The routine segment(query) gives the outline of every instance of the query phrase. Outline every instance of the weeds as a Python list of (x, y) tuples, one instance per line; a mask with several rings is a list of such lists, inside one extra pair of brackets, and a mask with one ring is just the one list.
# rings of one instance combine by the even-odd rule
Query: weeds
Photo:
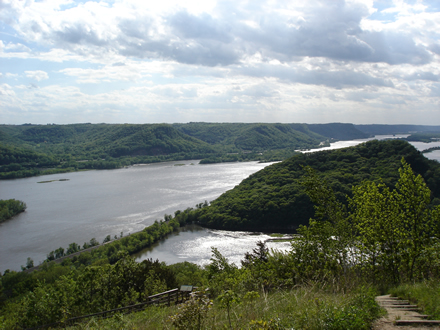
[[(293, 329), (370, 329), (373, 320), (381, 316), (381, 310), (374, 300), (376, 292), (368, 288), (361, 288), (350, 294), (336, 293), (328, 288), (324, 290), (318, 285), (299, 287), (289, 291), (281, 291), (265, 294), (250, 292), (241, 297), (241, 304), (231, 304), (229, 317), (226, 309), (218, 300), (211, 303), (209, 299), (205, 301), (195, 299), (180, 306), (167, 308), (151, 307), (144, 311), (128, 315), (120, 315), (104, 320), (94, 320), (86, 324), (76, 326), (74, 329), (167, 329), (227, 329), (232, 323), (233, 329), (257, 329), (270, 330)], [(176, 314), (184, 316), (177, 322)]]
[(390, 290), (390, 293), (401, 298), (406, 299), (414, 303), (415, 303), (434, 319), (440, 319), (440, 282), (433, 280), (432, 280), (414, 284), (404, 284)]

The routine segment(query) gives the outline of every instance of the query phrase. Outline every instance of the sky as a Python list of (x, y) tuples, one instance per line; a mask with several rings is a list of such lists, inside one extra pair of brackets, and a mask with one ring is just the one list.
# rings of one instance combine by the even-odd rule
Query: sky
[(359, 124), (409, 124), (440, 125), (440, 0), (310, 0), (304, 1), (290, 0), (201, 0), (103, 0), (0, 0), (0, 124), (135, 123), (237, 122), (322, 123), (340, 122)]

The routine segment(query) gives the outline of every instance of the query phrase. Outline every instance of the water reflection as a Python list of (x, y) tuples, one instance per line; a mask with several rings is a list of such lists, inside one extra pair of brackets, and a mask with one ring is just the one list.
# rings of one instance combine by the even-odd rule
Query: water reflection
[[(187, 261), (203, 266), (208, 264), (212, 255), (211, 251), (211, 247), (217, 248), (223, 256), (238, 266), (246, 253), (251, 251), (255, 248), (258, 241), (264, 241), (272, 237), (264, 233), (236, 232), (206, 229), (196, 225), (191, 225), (181, 228), (180, 232), (171, 235), (165, 240), (155, 244), (151, 247), (144, 250), (135, 255), (136, 261), (141, 261), (150, 258), (159, 260), (171, 264)], [(276, 249), (282, 251), (286, 251), (290, 249), (290, 242), (267, 242), (266, 246), (270, 249)]]

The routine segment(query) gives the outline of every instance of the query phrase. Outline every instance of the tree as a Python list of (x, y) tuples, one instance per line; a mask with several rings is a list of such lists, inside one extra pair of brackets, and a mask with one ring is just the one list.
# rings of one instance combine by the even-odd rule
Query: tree
[(305, 168), (307, 174), (303, 181), (307, 193), (315, 205), (316, 219), (310, 219), (308, 226), (301, 226), (298, 231), (302, 235), (293, 244), (292, 258), (295, 260), (296, 276), (302, 279), (314, 279), (340, 275), (350, 269), (357, 269), (376, 281), (396, 283), (429, 277), (432, 256), (438, 236), (437, 227), (440, 222), (440, 206), (431, 204), (431, 193), (421, 175), (416, 175), (402, 157), (398, 180), (393, 190), (380, 180), (377, 182), (365, 181), (352, 189), (353, 197), (349, 198), (349, 211), (338, 201), (333, 192), (317, 175), (311, 168)]
[(309, 226), (300, 226), (297, 231), (301, 236), (292, 242), (293, 250), (291, 255), (294, 261), (295, 269), (297, 280), (317, 280), (325, 278), (329, 276), (340, 276), (345, 274), (351, 263), (350, 253), (350, 249), (353, 245), (353, 231), (345, 205), (338, 200), (334, 192), (327, 182), (319, 178), (317, 172), (308, 166), (303, 168), (306, 174), (302, 179), (301, 183), (305, 188), (308, 196), (314, 204), (315, 212), (315, 219), (309, 219)]
[(78, 252), (80, 250), (80, 246), (76, 243), (70, 243), (68, 248), (66, 252), (66, 255), (72, 254)]
[(27, 259), (26, 268), (29, 269), (33, 267), (34, 267), (34, 262), (32, 258), (28, 257)]
[(358, 247), (362, 258), (372, 267), (378, 266), (386, 274), (391, 274), (392, 281), (396, 283), (403, 279), (412, 281), (418, 271), (418, 277), (422, 276), (423, 265), (426, 254), (435, 241), (433, 238), (436, 234), (436, 226), (440, 220), (439, 206), (431, 207), (431, 192), (420, 175), (415, 175), (410, 166), (402, 159), (402, 166), (399, 170), (400, 177), (394, 190), (390, 190), (384, 183), (365, 182), (353, 189), (353, 198), (349, 200), (353, 220), (359, 235)]
[(59, 258), (64, 256), (64, 248), (61, 247), (55, 250), (55, 258)]

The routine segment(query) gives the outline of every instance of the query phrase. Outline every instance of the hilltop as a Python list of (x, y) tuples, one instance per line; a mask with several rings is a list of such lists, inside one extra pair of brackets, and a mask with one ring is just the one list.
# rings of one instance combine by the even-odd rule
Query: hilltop
[(182, 124), (104, 124), (34, 125), (30, 124), (18, 125), (0, 125), (0, 179), (6, 179), (73, 171), (84, 169), (112, 169), (134, 164), (193, 159), (201, 159), (201, 163), (233, 162), (254, 160), (259, 161), (279, 161), (289, 158), (300, 150), (316, 148), (329, 145), (331, 141), (366, 138), (374, 134), (408, 133), (417, 130), (421, 132), (440, 132), (439, 126), (389, 125), (357, 125), (341, 123), (317, 124), (241, 123), (192, 123)]
[(329, 183), (340, 200), (344, 200), (346, 195), (351, 195), (351, 188), (365, 180), (377, 180), (381, 178), (389, 187), (394, 186), (398, 178), (398, 170), (402, 156), (408, 162), (416, 173), (422, 175), (435, 198), (434, 203), (440, 204), (440, 182), (440, 164), (426, 158), (408, 142), (400, 140), (391, 140), (381, 141), (373, 140), (354, 147), (296, 155), (282, 162), (271, 165), (243, 180), (241, 184), (223, 194), (208, 207), (202, 209), (199, 214), (199, 222), (204, 226), (220, 229), (260, 231), (295, 231), (299, 225), (306, 225), (314, 212), (313, 205), (301, 184), (304, 173), (303, 167), (309, 166), (318, 171), (319, 175)]

